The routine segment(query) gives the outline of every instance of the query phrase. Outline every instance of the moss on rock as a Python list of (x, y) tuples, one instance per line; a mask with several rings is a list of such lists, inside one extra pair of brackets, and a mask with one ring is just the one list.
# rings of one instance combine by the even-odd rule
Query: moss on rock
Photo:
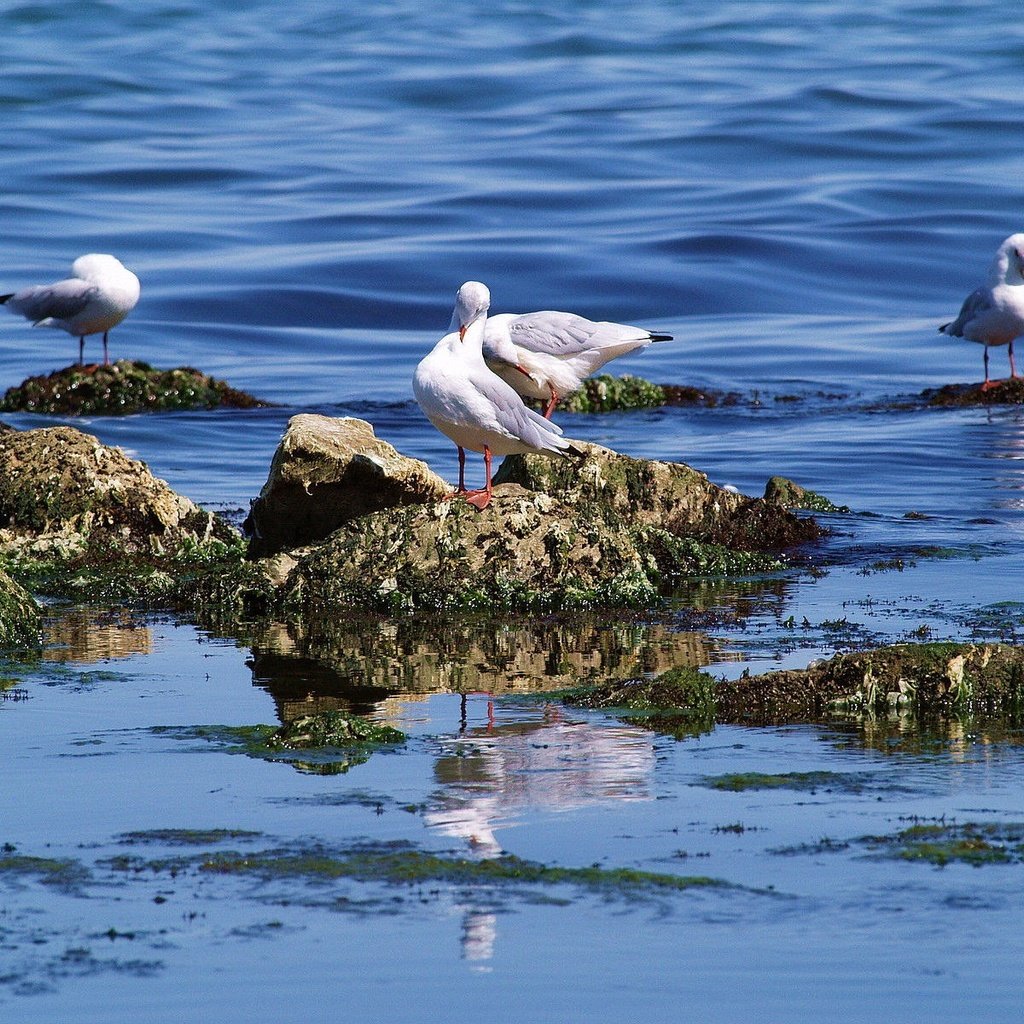
[(123, 415), (141, 412), (229, 407), (245, 409), (264, 406), (268, 404), (230, 386), (226, 383), (188, 366), (162, 371), (140, 361), (120, 360), (111, 365), (73, 365), (46, 375), (30, 377), (20, 385), (8, 389), (0, 402), (0, 411), (44, 413), (66, 415)]
[(563, 411), (579, 413), (595, 413), (657, 407), (666, 405), (666, 394), (663, 388), (642, 378), (626, 375), (619, 377), (604, 374), (585, 379), (580, 390), (566, 397), (559, 405)]
[(951, 643), (901, 644), (867, 651), (844, 653), (801, 670), (783, 670), (721, 684), (716, 691), (718, 721), (821, 720), (834, 713), (885, 714), (896, 709), (922, 714), (1006, 713), (1024, 708), (1024, 647), (1003, 644), (983, 645)]
[(39, 608), (29, 593), (5, 573), (0, 570), (0, 649), (21, 648), (34, 648), (40, 645), (40, 619)]
[(388, 612), (461, 609), (580, 610), (597, 606), (648, 606), (688, 577), (709, 572), (753, 572), (783, 567), (778, 553), (821, 534), (813, 520), (799, 518), (781, 507), (722, 490), (689, 466), (629, 458), (594, 445), (579, 444), (582, 459), (549, 460), (540, 456), (508, 457), (495, 477), (496, 489), (490, 506), (482, 512), (459, 500), (389, 509), (346, 523), (323, 544), (305, 556), (288, 577), (288, 602), (317, 618), (345, 606)]

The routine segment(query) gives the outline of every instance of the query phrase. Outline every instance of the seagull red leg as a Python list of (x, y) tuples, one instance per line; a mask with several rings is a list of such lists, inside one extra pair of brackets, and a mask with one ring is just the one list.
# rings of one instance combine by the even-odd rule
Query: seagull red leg
[(1015, 367), (1014, 357), (1013, 340), (1011, 340), (1009, 344), (1008, 352), (1011, 371), (1011, 379), (1018, 377)]
[(492, 457), (490, 449), (485, 445), (483, 451), (485, 463), (485, 487), (479, 490), (467, 491), (465, 495), (466, 501), (481, 511), (489, 505), (492, 497), (492, 484), (491, 480), (492, 468)]
[(553, 387), (549, 385), (551, 393), (551, 397), (546, 406), (543, 414), (545, 419), (551, 419), (554, 410), (559, 400), (559, 396)]

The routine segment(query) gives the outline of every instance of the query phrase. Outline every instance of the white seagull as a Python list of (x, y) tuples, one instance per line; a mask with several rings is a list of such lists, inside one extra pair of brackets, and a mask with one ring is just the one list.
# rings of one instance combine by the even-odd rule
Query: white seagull
[(109, 365), (108, 332), (122, 321), (137, 303), (140, 295), (140, 284), (136, 275), (127, 269), (114, 256), (106, 254), (86, 254), (73, 261), (71, 277), (51, 284), (31, 286), (14, 293), (0, 296), (0, 304), (32, 321), (34, 326), (60, 328), (79, 338), (79, 366), (83, 361), (85, 336), (103, 333), (104, 365)]
[(654, 333), (642, 328), (610, 322), (595, 322), (575, 314), (556, 311), (542, 311), (528, 314), (498, 314), (487, 319), (482, 353), (488, 366), (522, 396), (547, 401), (543, 416), (550, 418), (559, 400), (579, 389), (585, 378), (595, 373), (610, 360), (648, 346), (653, 342), (672, 340), (672, 335)]
[[(461, 496), (481, 511), (488, 506), (492, 494), (491, 473), (492, 457), (518, 453), (541, 453), (553, 456), (572, 451), (571, 442), (562, 437), (561, 429), (525, 406), (518, 393), (489, 369), (484, 361), (482, 347), (490, 295), (486, 285), (471, 280), (459, 288), (449, 331), (417, 366), (413, 380), (414, 395), (423, 412), (434, 426), (457, 445), (459, 458), (459, 487), (450, 497)], [(485, 487), (468, 491), (465, 486), (465, 449), (483, 453), (485, 462)]]
[(955, 320), (939, 327), (939, 331), (947, 335), (964, 338), (984, 345), (984, 363), (985, 379), (981, 390), (986, 391), (997, 383), (989, 380), (989, 346), (1007, 345), (1012, 379), (1018, 377), (1015, 367), (1013, 341), (1024, 332), (1024, 233), (1015, 233), (1007, 238), (1000, 246), (990, 267), (988, 281), (968, 296)]

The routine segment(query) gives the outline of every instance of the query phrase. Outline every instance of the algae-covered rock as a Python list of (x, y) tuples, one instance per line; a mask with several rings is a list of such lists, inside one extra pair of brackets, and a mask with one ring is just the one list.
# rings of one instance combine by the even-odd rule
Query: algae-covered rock
[[(713, 407), (738, 404), (743, 400), (737, 392), (725, 393), (690, 385), (653, 383), (640, 377), (624, 374), (620, 377), (604, 374), (585, 379), (580, 390), (564, 398), (557, 407), (563, 412), (584, 413), (603, 413), (655, 408), (667, 406), (698, 407)], [(545, 403), (537, 403), (538, 408)]]
[(720, 684), (715, 693), (718, 721), (741, 721), (820, 720), (835, 712), (877, 714), (897, 710), (930, 713), (1002, 712), (1024, 706), (1024, 647), (1000, 644), (984, 645), (949, 643), (901, 644), (868, 651), (844, 653), (801, 670), (782, 670)]
[(34, 412), (67, 415), (123, 415), (147, 411), (220, 408), (254, 408), (268, 404), (188, 366), (162, 371), (140, 361), (120, 360), (111, 365), (73, 365), (46, 375), (30, 377), (20, 385), (8, 389), (0, 401), (0, 411)]
[(407, 740), (405, 734), (390, 726), (375, 723), (363, 717), (338, 710), (302, 716), (285, 723), (271, 734), (266, 741), (267, 746), (273, 749), (292, 749), (347, 748), (352, 746), (401, 744)]
[(40, 616), (38, 606), (28, 593), (5, 573), (0, 570), (0, 649), (34, 647), (39, 646), (40, 632)]
[(240, 537), (217, 515), (201, 509), (152, 474), (146, 465), (74, 428), (62, 426), (0, 433), (0, 555), (15, 578), (43, 591), (88, 599), (111, 599), (120, 597), (165, 598), (200, 572), (225, 559), (240, 563)]
[(125, 551), (162, 549), (183, 541), (222, 536), (226, 528), (212, 513), (204, 512), (152, 474), (144, 463), (130, 458), (119, 449), (101, 444), (96, 437), (66, 426), (0, 433), (0, 546), (7, 548), (44, 537), (60, 538), (72, 545), (80, 543)]
[(1008, 404), (1013, 405), (1024, 405), (1024, 378), (1018, 377), (991, 382), (987, 389), (981, 383), (971, 384), (949, 384), (937, 389), (927, 389), (920, 395), (926, 404), (933, 407), (954, 408)]
[(497, 477), (493, 501), (482, 513), (460, 500), (385, 510), (346, 523), (323, 544), (300, 561), (288, 578), (289, 602), (320, 615), (348, 606), (389, 611), (425, 609), (574, 609), (648, 604), (686, 577), (705, 573), (750, 572), (781, 567), (775, 553), (820, 534), (815, 524), (776, 506), (728, 492), (687, 466), (632, 459), (593, 445), (578, 445), (585, 457), (550, 461), (542, 457), (518, 456), (506, 459)]
[(605, 412), (657, 407), (667, 404), (663, 387), (640, 378), (625, 374), (620, 377), (603, 374), (585, 380), (580, 390), (566, 397), (560, 405), (563, 411), (583, 413)]
[(654, 677), (607, 681), (594, 688), (568, 694), (566, 702), (586, 706), (640, 711), (659, 728), (661, 722), (674, 723), (679, 715), (701, 722), (757, 725), (828, 721), (837, 717), (885, 715), (897, 711), (930, 716), (1019, 713), (1024, 710), (1024, 646), (936, 643), (928, 644), (901, 644), (865, 651), (840, 654), (801, 670), (783, 670), (715, 682), (711, 676), (683, 665)]
[(804, 488), (793, 481), (781, 476), (773, 476), (767, 481), (763, 498), (766, 502), (778, 504), (788, 509), (799, 509), (821, 513), (849, 513), (850, 509), (845, 506), (838, 506), (825, 496)]
[(423, 503), (439, 498), (452, 489), (421, 461), (400, 454), (392, 445), (375, 437), (372, 425), (359, 419), (302, 414), (292, 418), (274, 456), (267, 481), (253, 505), (245, 525), (251, 536), (250, 553), (257, 557), (321, 541), (347, 521), (381, 509)]

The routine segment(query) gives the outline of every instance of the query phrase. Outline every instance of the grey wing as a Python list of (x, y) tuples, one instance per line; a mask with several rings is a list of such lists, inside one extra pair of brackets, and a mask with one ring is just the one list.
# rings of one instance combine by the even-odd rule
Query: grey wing
[(578, 315), (556, 311), (541, 311), (519, 316), (510, 321), (508, 326), (513, 343), (529, 351), (560, 357), (572, 356), (590, 347), (601, 329), (607, 325), (596, 323)]
[(46, 285), (34, 286), (15, 293), (6, 304), (33, 322), (49, 319), (60, 320), (70, 320), (82, 312), (98, 291), (96, 286), (77, 278), (73, 278)]
[(990, 290), (986, 288), (978, 288), (967, 297), (962, 306), (958, 317), (953, 321), (939, 327), (939, 331), (948, 335), (957, 336), (963, 336), (964, 329), (971, 321), (988, 312), (994, 307)]
[[(517, 317), (508, 324), (513, 343), (527, 350), (562, 358), (567, 358), (584, 352), (617, 349), (621, 354), (656, 339), (648, 330), (630, 325), (604, 321), (596, 322), (575, 314), (553, 311), (542, 311)], [(657, 340), (672, 340), (670, 335), (658, 335)]]
[(473, 376), (472, 382), (485, 399), (493, 406), (498, 427), (536, 449), (561, 451), (569, 446), (569, 442), (562, 438), (563, 429), (527, 407), (517, 393), (499, 377), (490, 372)]

